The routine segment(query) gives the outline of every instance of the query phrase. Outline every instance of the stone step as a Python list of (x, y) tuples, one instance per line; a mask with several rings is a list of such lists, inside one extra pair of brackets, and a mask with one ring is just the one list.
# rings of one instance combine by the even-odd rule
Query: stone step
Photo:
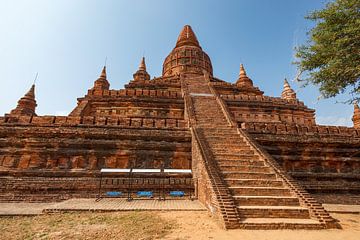
[[(223, 125), (227, 123), (224, 121), (215, 121), (211, 122), (211, 125), (210, 122), (212, 120), (198, 120), (197, 118), (197, 123), (198, 127), (200, 125), (204, 128), (203, 126), (206, 126), (207, 129), (210, 129), (215, 127), (215, 125)], [(205, 132), (205, 136), (215, 136), (217, 135), (210, 134), (206, 134)]]
[(219, 165), (220, 169), (223, 171), (233, 171), (248, 172), (248, 171), (253, 172), (270, 173), (274, 171), (270, 168), (266, 166), (239, 166), (223, 165)]
[(236, 203), (241, 206), (292, 206), (299, 206), (299, 200), (295, 197), (265, 196), (235, 196), (237, 195), (233, 196), (233, 197)]
[[(213, 120), (221, 118), (219, 119), (226, 119), (222, 111), (220, 110), (207, 110), (195, 107), (196, 108), (194, 110), (196, 115), (197, 113), (198, 119), (206, 119)], [(207, 115), (202, 114), (205, 112), (205, 110)]]
[(219, 141), (212, 141), (212, 140), (211, 136), (210, 138), (207, 138), (208, 142), (211, 147), (223, 147), (225, 146), (231, 148), (235, 148), (243, 146), (249, 146), (244, 143), (243, 143), (236, 141), (227, 141), (226, 139)]
[(236, 129), (230, 127), (224, 128), (218, 129), (220, 128), (214, 127), (216, 128), (210, 129), (206, 132), (207, 134), (220, 135), (220, 136), (225, 135), (235, 135), (240, 138)]
[(253, 160), (233, 159), (234, 160), (228, 159), (223, 159), (216, 157), (215, 159), (217, 162), (219, 166), (265, 166), (264, 162), (262, 161), (257, 160)]
[(291, 194), (290, 190), (286, 188), (276, 187), (253, 187), (235, 186), (230, 186), (229, 189), (233, 194), (234, 195), (244, 195), (249, 196), (247, 195), (258, 196), (291, 196)]
[(219, 155), (223, 155), (221, 156), (228, 155), (248, 155), (255, 154), (254, 150), (248, 149), (244, 149), (233, 151), (231, 149), (227, 149), (226, 147), (221, 148), (223, 149), (219, 148), (215, 148), (217, 149), (211, 148), (211, 149), (214, 154)]
[(208, 109), (197, 106), (194, 108), (195, 114), (198, 113), (197, 116), (201, 117), (202, 118), (216, 119), (217, 117), (221, 117), (226, 118), (221, 110), (222, 109), (212, 109), (208, 108)]
[(216, 154), (215, 158), (220, 160), (237, 161), (256, 161), (265, 162), (261, 160), (260, 161), (260, 156), (255, 154), (253, 150), (244, 150), (240, 153), (220, 153)]
[(226, 134), (233, 134), (233, 135), (238, 137), (241, 138), (237, 130), (237, 128), (233, 127), (232, 126), (228, 124), (228, 121), (226, 117), (224, 116), (220, 119), (225, 120), (222, 125), (218, 125), (208, 131), (209, 134), (221, 135)]
[(207, 142), (211, 144), (212, 143), (221, 145), (230, 144), (234, 144), (234, 143), (238, 145), (242, 145), (247, 144), (241, 140), (238, 136), (226, 136), (212, 135), (210, 136), (206, 135), (207, 137)]
[(247, 172), (228, 171), (223, 171), (222, 173), (225, 178), (229, 178), (246, 179), (271, 179), (275, 180), (276, 178), (276, 174), (272, 173), (265, 173)]
[(210, 143), (209, 146), (213, 149), (217, 150), (221, 149), (220, 150), (225, 148), (229, 150), (231, 150), (231, 152), (236, 151), (249, 150), (253, 149), (250, 146), (246, 145), (239, 145), (241, 144), (230, 146), (232, 145), (227, 146), (229, 145), (225, 142), (224, 142), (220, 144), (216, 144)]
[(242, 147), (247, 146), (245, 147), (250, 147), (249, 145), (244, 142), (240, 141), (238, 138), (230, 136), (228, 137), (210, 136), (206, 136), (208, 144), (212, 147), (222, 147), (226, 146), (233, 147)]
[(265, 230), (278, 229), (321, 229), (325, 227), (318, 222), (318, 221), (311, 219), (304, 219), (282, 218), (247, 218), (240, 221), (240, 228), (245, 229), (255, 229), (257, 230), (261, 229)]
[[(225, 138), (230, 137), (234, 139), (238, 139), (234, 143), (242, 142), (240, 143), (246, 143), (240, 137), (237, 132), (233, 131), (225, 131), (219, 130), (219, 132), (214, 132), (206, 131), (205, 135), (206, 134), (207, 136), (218, 137), (216, 138), (227, 139)], [(227, 122), (226, 123), (227, 125)]]
[(197, 119), (196, 123), (197, 125), (202, 124), (200, 125), (205, 125), (209, 127), (207, 130), (210, 129), (215, 128), (213, 127), (225, 125), (227, 124), (225, 120), (217, 121), (218, 120), (204, 119), (199, 119), (197, 116), (196, 121)]
[(248, 187), (253, 186), (258, 187), (262, 186), (265, 187), (282, 187), (284, 186), (282, 181), (278, 180), (271, 180), (253, 179), (240, 179), (228, 178), (223, 179), (226, 181), (229, 186), (244, 186)]
[[(215, 112), (209, 112), (205, 113), (209, 116), (203, 116), (203, 113), (199, 113), (199, 111), (195, 109), (196, 118), (198, 122), (204, 121), (208, 121), (208, 123), (215, 123), (215, 122), (226, 123), (226, 118), (222, 115), (220, 115)], [(216, 128), (218, 126), (224, 126), (223, 124), (221, 125), (216, 125), (214, 124), (214, 128)]]
[(251, 218), (284, 218), (305, 219), (310, 219), (309, 211), (305, 208), (297, 206), (238, 206), (240, 217)]
[[(239, 156), (243, 156), (244, 158), (248, 157), (248, 159), (250, 159), (250, 155), (253, 156), (258, 156), (254, 151), (253, 149), (247, 146), (235, 147), (227, 147), (226, 145), (222, 146), (212, 146), (210, 145), (211, 150), (212, 150), (215, 152), (219, 152), (219, 154), (223, 154), (228, 156), (230, 155), (235, 156), (233, 155)], [(246, 155), (248, 156), (245, 156)]]
[[(220, 122), (215, 121), (210, 124), (209, 123), (210, 120), (198, 120), (196, 124), (197, 124), (198, 128), (199, 127), (210, 129), (216, 127), (213, 125), (221, 125), (226, 124), (226, 123), (222, 121)], [(205, 135), (208, 136), (213, 136), (211, 135)]]

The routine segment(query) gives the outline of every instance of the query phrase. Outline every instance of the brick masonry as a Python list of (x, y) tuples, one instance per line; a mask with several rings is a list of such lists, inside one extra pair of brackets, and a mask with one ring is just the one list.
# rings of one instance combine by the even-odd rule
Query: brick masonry
[[(105, 67), (86, 95), (78, 99), (77, 105), (68, 116), (36, 116), (35, 85), (19, 101), (17, 107), (0, 119), (0, 201), (57, 201), (72, 198), (96, 196), (100, 168), (160, 168), (193, 169), (193, 176), (184, 180), (174, 177), (174, 184), (168, 183), (169, 189), (185, 188), (191, 190), (225, 228), (317, 228), (336, 227), (333, 220), (320, 205), (306, 190), (319, 195), (333, 194), (341, 192), (345, 195), (359, 193), (360, 133), (358, 129), (359, 110), (356, 104), (354, 108), (354, 128), (316, 125), (314, 111), (297, 99), (289, 84), (285, 82), (282, 97), (267, 97), (248, 76), (242, 64), (235, 85), (214, 77), (210, 58), (202, 49), (190, 26), (185, 26), (179, 36), (176, 46), (165, 59), (162, 77), (150, 78), (143, 58), (132, 80), (121, 90), (110, 89)], [(147, 181), (138, 180), (139, 189), (155, 189), (156, 176), (149, 176)], [(121, 183), (126, 186), (126, 179), (118, 178)], [(108, 189), (123, 189), (120, 187), (108, 186)]]

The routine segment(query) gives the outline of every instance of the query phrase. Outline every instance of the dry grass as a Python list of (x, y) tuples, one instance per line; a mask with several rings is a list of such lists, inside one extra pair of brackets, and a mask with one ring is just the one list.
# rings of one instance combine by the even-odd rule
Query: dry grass
[(360, 214), (332, 214), (342, 225), (343, 229), (311, 230), (243, 230), (239, 229), (227, 231), (219, 227), (212, 217), (206, 212), (177, 211), (175, 212), (168, 211), (150, 212), (143, 211), (138, 212), (98, 213), (76, 213), (45, 215), (34, 217), (28, 217), (0, 218), (0, 239), (95, 239), (117, 239), (126, 240), (137, 239), (148, 240), (152, 239), (181, 240), (255, 240), (261, 239), (266, 240), (300, 240), (304, 239), (319, 240), (358, 240), (360, 235)]
[(43, 215), (32, 217), (12, 217), (0, 218), (0, 239), (65, 239), (141, 239), (145, 240), (160, 239), (167, 235), (172, 229), (176, 227), (175, 221), (166, 221), (153, 212), (121, 212), (117, 213), (71, 213), (61, 214)]

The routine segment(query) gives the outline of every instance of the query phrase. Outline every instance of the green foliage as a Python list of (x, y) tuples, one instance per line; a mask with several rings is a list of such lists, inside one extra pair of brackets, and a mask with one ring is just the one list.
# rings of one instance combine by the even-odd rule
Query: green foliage
[(296, 48), (296, 56), (298, 60), (296, 64), (299, 70), (299, 76), (303, 77), (298, 79), (304, 81), (305, 85), (311, 83), (318, 86), (323, 97), (328, 98), (348, 91), (353, 97), (349, 101), (360, 98), (360, 0), (336, 0), (333, 2), (328, 3), (324, 9), (312, 12), (306, 18), (316, 23), (316, 26), (308, 32), (309, 40), (306, 44)]

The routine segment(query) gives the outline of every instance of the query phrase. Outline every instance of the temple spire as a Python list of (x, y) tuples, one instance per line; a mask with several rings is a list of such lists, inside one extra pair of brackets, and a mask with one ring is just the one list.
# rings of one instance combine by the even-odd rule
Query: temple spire
[(96, 93), (94, 94), (101, 94), (103, 90), (109, 90), (110, 85), (108, 81), (107, 82), (106, 66), (104, 66), (98, 79), (94, 82), (94, 85), (93, 89), (94, 89)]
[(247, 77), (246, 72), (243, 65), (244, 64), (240, 64), (239, 78), (242, 77)]
[(35, 84), (33, 84), (27, 93), (19, 100), (16, 108), (11, 111), (9, 115), (15, 116), (24, 115), (35, 115), (36, 117), (35, 109), (37, 105), (36, 103), (35, 96)]
[(35, 84), (32, 84), (31, 88), (29, 90), (25, 95), (25, 97), (35, 101)]
[(150, 76), (147, 72), (146, 70), (145, 57), (142, 57), (138, 70), (133, 74), (133, 77), (135, 81), (141, 80), (145, 81), (143, 80), (150, 80)]
[(296, 95), (295, 91), (291, 88), (286, 78), (284, 79), (284, 83), (283, 90), (281, 96), (282, 99), (292, 100), (296, 100)]
[(244, 67), (243, 64), (240, 64), (240, 68), (238, 80), (237, 79), (236, 85), (240, 87), (253, 87), (253, 83), (252, 81), (247, 75)]
[(201, 48), (198, 41), (196, 36), (191, 27), (192, 26), (186, 25), (185, 25), (179, 35), (176, 43), (176, 47), (179, 47), (187, 45), (188, 46), (196, 46), (200, 48)]
[(142, 57), (142, 59), (139, 66), (139, 70), (146, 71), (145, 57)]
[(99, 78), (107, 79), (106, 68), (106, 66), (104, 66), (101, 73)]
[(352, 119), (354, 128), (360, 128), (360, 109), (357, 102), (355, 100), (354, 105), (354, 111)]
[(173, 76), (178, 75), (183, 73), (188, 74), (203, 75), (205, 70), (212, 78), (213, 73), (211, 61), (209, 57), (202, 49), (193, 30), (189, 25), (185, 25), (178, 36), (176, 43), (176, 45), (169, 55), (165, 59), (163, 65), (163, 71), (162, 69), (163, 76)]

